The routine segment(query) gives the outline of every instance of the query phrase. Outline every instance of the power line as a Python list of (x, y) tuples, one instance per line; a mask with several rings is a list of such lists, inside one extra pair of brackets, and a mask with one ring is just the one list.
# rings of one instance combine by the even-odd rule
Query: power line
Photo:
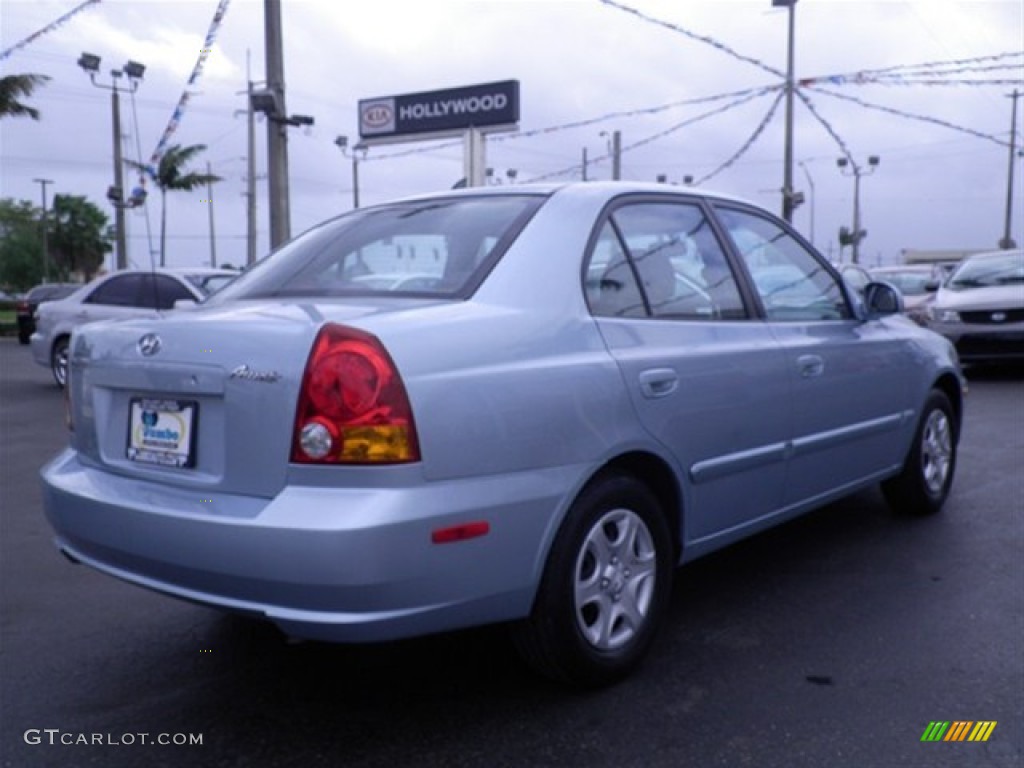
[(779, 70), (755, 58), (741, 54), (724, 44), (709, 36), (701, 35), (690, 31), (678, 25), (649, 16), (636, 9), (611, 0), (597, 0), (602, 4), (630, 14), (648, 23), (665, 28), (683, 35), (691, 39), (710, 46), (736, 59), (755, 66), (779, 77), (785, 78), (785, 74)]
[(896, 115), (905, 118), (937, 125), (961, 132), (1005, 146), (1008, 144), (995, 136), (933, 117), (918, 115), (890, 107), (871, 103), (858, 98), (817, 87), (809, 87), (809, 90), (838, 99), (854, 103), (863, 107)]
[(703, 184), (729, 168), (753, 146), (773, 117), (785, 94), (784, 90), (780, 91), (765, 116), (748, 139), (733, 155), (711, 172), (697, 180), (696, 184)]

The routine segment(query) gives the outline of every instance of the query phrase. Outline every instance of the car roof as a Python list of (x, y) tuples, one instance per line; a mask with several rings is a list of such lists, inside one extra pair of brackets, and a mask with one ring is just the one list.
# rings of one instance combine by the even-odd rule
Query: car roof
[(909, 265), (888, 265), (870, 268), (872, 272), (934, 272), (938, 265), (907, 264)]
[(460, 188), (410, 196), (387, 202), (384, 206), (396, 203), (415, 202), (421, 200), (436, 200), (440, 198), (454, 198), (524, 194), (547, 196), (603, 196), (609, 199), (625, 194), (664, 194), (691, 195), (712, 199), (758, 205), (747, 199), (697, 186), (684, 186), (655, 182), (617, 181), (583, 181), (558, 183), (531, 183)]

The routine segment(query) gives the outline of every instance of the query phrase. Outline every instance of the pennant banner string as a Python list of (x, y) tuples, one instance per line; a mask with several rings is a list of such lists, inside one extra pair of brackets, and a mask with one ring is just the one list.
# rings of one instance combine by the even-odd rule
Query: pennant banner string
[(198, 81), (216, 38), (217, 32), (226, 13), (230, 0), (220, 0), (206, 35), (203, 47), (200, 52), (192, 72), (187, 82), (186, 87), (173, 111), (169, 122), (151, 157), (146, 170), (154, 178), (156, 174), (156, 168), (171, 138), (179, 126), (192, 94), (187, 88), (194, 86)]
[(101, 0), (87, 0), (41, 29), (0, 53), (0, 61), (6, 59), (14, 52), (28, 45), (44, 35), (58, 28), (68, 21), (74, 16), (89, 6), (99, 3)]

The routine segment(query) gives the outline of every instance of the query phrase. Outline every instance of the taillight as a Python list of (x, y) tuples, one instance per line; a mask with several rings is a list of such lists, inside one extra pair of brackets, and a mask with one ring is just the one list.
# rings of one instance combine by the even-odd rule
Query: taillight
[(16, 312), (22, 314), (29, 313), (29, 306), (28, 302), (24, 301), (19, 301), (16, 305)]
[(360, 330), (335, 324), (327, 324), (320, 331), (312, 347), (304, 374), (297, 407), (291, 455), (291, 461), (299, 463), (330, 464), (369, 464), (414, 462), (420, 459), (417, 437), (410, 404), (404, 385), (391, 357), (376, 337)]

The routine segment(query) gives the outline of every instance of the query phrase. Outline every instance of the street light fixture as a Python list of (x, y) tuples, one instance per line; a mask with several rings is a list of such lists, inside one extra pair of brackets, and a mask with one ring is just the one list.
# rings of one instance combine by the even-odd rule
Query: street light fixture
[[(82, 52), (77, 63), (89, 76), (93, 86), (111, 91), (114, 162), (114, 184), (108, 190), (107, 195), (115, 210), (115, 227), (116, 269), (121, 270), (127, 268), (127, 254), (124, 210), (142, 205), (146, 198), (145, 190), (140, 186), (133, 190), (131, 197), (125, 199), (124, 191), (120, 120), (120, 105), (119, 94), (123, 89), (133, 94), (137, 89), (146, 67), (137, 61), (128, 61), (121, 70), (114, 69), (110, 70), (111, 82), (109, 86), (96, 82), (96, 75), (99, 71), (101, 60), (98, 55)], [(118, 82), (123, 77), (127, 77), (129, 87), (119, 87)]]
[(854, 197), (852, 230), (844, 227), (840, 228), (840, 247), (849, 243), (852, 247), (851, 259), (854, 264), (859, 263), (859, 243), (867, 234), (866, 230), (861, 229), (860, 194), (860, 177), (872, 174), (880, 163), (880, 157), (872, 154), (868, 159), (867, 167), (859, 165), (850, 157), (841, 157), (837, 159), (837, 165), (843, 175), (854, 177)]

